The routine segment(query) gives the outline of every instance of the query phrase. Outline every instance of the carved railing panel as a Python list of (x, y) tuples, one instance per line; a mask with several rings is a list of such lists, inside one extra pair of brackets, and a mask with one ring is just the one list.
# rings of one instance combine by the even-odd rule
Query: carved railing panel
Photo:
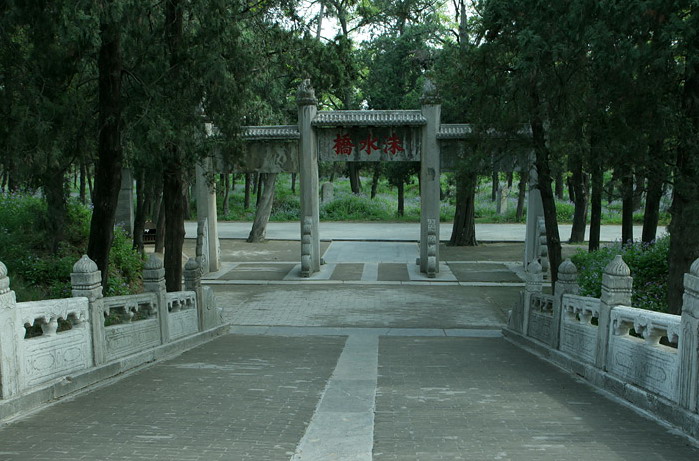
[(553, 323), (553, 313), (554, 297), (550, 295), (535, 293), (530, 297), (530, 304), (528, 330), (528, 335), (547, 344), (551, 342)]
[(196, 293), (192, 291), (182, 291), (184, 292), (166, 293), (166, 300), (168, 307), (168, 316), (170, 339), (172, 340), (196, 333), (198, 330), (198, 322), (196, 304)]
[(157, 296), (152, 293), (142, 293), (144, 294), (109, 297), (104, 299), (104, 306), (105, 326), (121, 324), (144, 320), (157, 316)]
[(599, 318), (600, 304), (600, 299), (573, 295), (564, 295), (562, 299), (562, 316), (560, 340), (560, 350), (584, 362), (594, 364), (596, 347), (599, 330), (595, 322)]
[[(607, 359), (607, 368), (609, 372), (623, 380), (665, 397), (673, 401), (677, 401), (677, 381), (679, 362), (677, 349), (669, 345), (661, 344), (661, 338), (667, 338), (666, 344), (677, 344), (680, 334), (680, 316), (621, 306), (612, 308), (611, 315), (609, 353)], [(637, 336), (630, 335), (632, 328)]]
[[(91, 339), (91, 332), (87, 322), (89, 318), (89, 304), (87, 298), (70, 298), (65, 299), (18, 303), (19, 327), (17, 331), (19, 367), (18, 373), (19, 387), (22, 390), (30, 388), (90, 367), (93, 363)], [(26, 329), (37, 325), (41, 325), (41, 335), (25, 339)], [(59, 321), (68, 323), (70, 328), (60, 331), (58, 327)]]

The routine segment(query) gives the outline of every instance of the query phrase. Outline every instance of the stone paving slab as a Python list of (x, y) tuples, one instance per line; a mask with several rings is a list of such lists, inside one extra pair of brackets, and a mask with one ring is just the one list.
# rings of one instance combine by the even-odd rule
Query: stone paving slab
[(376, 399), (375, 429), (373, 460), (549, 460), (553, 461), (608, 460), (699, 460), (699, 450), (682, 437), (675, 435), (656, 423), (638, 415), (627, 407), (606, 398), (578, 380), (500, 339), (448, 338), (403, 338), (381, 337), (379, 349), (379, 372)]
[(332, 280), (353, 281), (358, 281), (362, 279), (364, 268), (364, 264), (358, 263), (338, 263), (335, 268), (331, 277)]
[(244, 263), (236, 266), (235, 268), (219, 278), (219, 280), (283, 280), (295, 266), (293, 263), (289, 264), (279, 263), (281, 264), (266, 264)]
[(263, 287), (251, 285), (214, 285), (218, 303), (226, 307), (223, 314), (225, 320), (235, 325), (261, 325), (339, 327), (449, 328), (500, 328), (505, 325), (506, 313), (518, 298), (521, 287), (474, 287), (422, 285), (297, 285), (268, 285)]
[(410, 281), (410, 276), (406, 264), (396, 263), (379, 263), (377, 281)]
[(449, 262), (448, 266), (458, 281), (467, 282), (516, 282), (520, 283), (524, 281), (508, 267), (504, 264), (500, 263), (465, 263)]
[(345, 337), (261, 337), (229, 335), (215, 340), (204, 346), (125, 378), (117, 383), (51, 406), (40, 412), (0, 428), (0, 458), (4, 461), (46, 460), (252, 460), (288, 460), (293, 454), (314, 412), (318, 401), (335, 367), (345, 342)]

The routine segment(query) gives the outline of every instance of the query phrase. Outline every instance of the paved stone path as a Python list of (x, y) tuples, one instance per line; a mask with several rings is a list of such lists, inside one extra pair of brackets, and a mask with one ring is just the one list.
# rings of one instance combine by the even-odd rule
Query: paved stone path
[[(115, 380), (89, 392), (55, 404), (0, 427), (0, 460), (336, 460), (697, 460), (699, 449), (685, 438), (601, 394), (584, 383), (505, 341), (500, 333), (508, 307), (517, 299), (519, 287), (407, 284), (266, 284), (253, 280), (248, 284), (214, 284), (226, 318), (234, 324), (230, 333), (196, 349)], [(464, 275), (483, 272), (477, 265), (462, 268)], [(468, 257), (459, 262), (472, 265)]]

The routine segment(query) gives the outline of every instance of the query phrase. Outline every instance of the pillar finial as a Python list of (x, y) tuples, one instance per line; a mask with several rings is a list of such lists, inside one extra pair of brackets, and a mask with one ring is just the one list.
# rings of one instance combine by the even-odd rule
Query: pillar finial
[(441, 103), (441, 99), (438, 93), (437, 87), (431, 79), (426, 78), (423, 85), (423, 92), (420, 100), (421, 104), (426, 105), (436, 105)]
[(297, 92), (297, 103), (299, 106), (310, 105), (316, 105), (317, 101), (314, 88), (311, 85), (310, 79), (304, 79), (299, 86)]

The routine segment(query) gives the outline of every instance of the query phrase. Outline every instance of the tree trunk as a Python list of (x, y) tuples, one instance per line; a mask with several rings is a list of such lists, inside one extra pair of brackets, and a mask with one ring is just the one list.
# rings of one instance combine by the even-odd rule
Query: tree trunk
[(103, 290), (107, 290), (107, 282), (109, 255), (113, 239), (113, 230), (117, 204), (121, 185), (121, 174), (123, 153), (121, 143), (122, 122), (121, 117), (121, 79), (122, 65), (119, 24), (115, 22), (105, 22), (100, 25), (101, 42), (98, 60), (98, 78), (99, 96), (98, 101), (99, 119), (99, 132), (98, 145), (99, 159), (96, 167), (94, 188), (91, 192), (93, 207), (87, 253), (101, 271)]
[(163, 187), (163, 206), (166, 218), (165, 233), (164, 261), (166, 288), (168, 292), (181, 291), (182, 283), (182, 251), (185, 233), (184, 228), (184, 207), (185, 187), (183, 179), (183, 170), (179, 158), (181, 154), (176, 146), (171, 145), (168, 165), (165, 169)]
[(260, 173), (256, 174), (256, 208), (260, 206), (260, 203), (262, 198), (263, 188), (263, 184), (262, 175), (263, 174)]
[(572, 188), (575, 207), (573, 221), (569, 243), (575, 243), (584, 242), (587, 218), (587, 214), (589, 191), (589, 180), (587, 175), (583, 171), (582, 158), (578, 155), (573, 154), (571, 158), (572, 175), (570, 181)]
[(350, 181), (351, 190), (353, 194), (361, 194), (361, 183), (359, 175), (359, 168), (357, 162), (347, 162), (348, 168), (348, 173)]
[(453, 226), (449, 244), (455, 246), (477, 246), (475, 230), (475, 196), (477, 181), (477, 175), (470, 173), (466, 174), (457, 174), (456, 208)]
[(512, 189), (514, 177), (514, 173), (512, 172), (508, 172), (506, 176), (507, 181), (507, 185), (508, 189)]
[(689, 272), (691, 265), (699, 256), (699, 199), (699, 153), (697, 149), (696, 138), (699, 131), (699, 63), (695, 61), (687, 69), (683, 98), (683, 109), (684, 115), (690, 123), (686, 132), (680, 136), (681, 142), (677, 151), (676, 169), (674, 177), (673, 199), (670, 211), (672, 218), (669, 228), (670, 235), (668, 291), (668, 307), (671, 314), (681, 313), (684, 290), (684, 274)]
[[(545, 143), (545, 135), (543, 123), (541, 119), (538, 115), (534, 115), (531, 121), (532, 137), (536, 158), (535, 162), (538, 174), (538, 188), (540, 192), (542, 200), (546, 231), (548, 253), (550, 265), (552, 287), (557, 280), (557, 271), (561, 261), (561, 246), (557, 220), (555, 200), (551, 186), (552, 180), (549, 162), (550, 153)], [(535, 108), (539, 109), (539, 101), (537, 92), (533, 92), (532, 95)]]
[(649, 243), (656, 239), (657, 228), (659, 220), (659, 212), (663, 189), (663, 184), (665, 180), (665, 173), (660, 171), (662, 168), (652, 169), (647, 179), (647, 189), (642, 235), (642, 242)]
[(90, 197), (90, 201), (94, 204), (93, 198), (94, 194), (93, 179), (91, 175), (90, 174), (89, 168), (88, 166), (87, 173), (87, 181), (88, 189)]
[(164, 252), (165, 244), (165, 236), (166, 216), (165, 203), (164, 205), (163, 195), (161, 194), (159, 198), (157, 207), (158, 213), (156, 224), (156, 238), (154, 251), (161, 254)]
[(87, 202), (86, 192), (86, 176), (87, 176), (85, 164), (82, 160), (80, 163), (79, 186), (79, 199), (84, 206)]
[[(166, 165), (163, 171), (163, 201), (166, 220), (165, 231), (164, 263), (166, 287), (167, 291), (180, 291), (182, 286), (182, 250), (185, 233), (184, 228), (185, 204), (184, 199), (186, 192), (184, 177), (185, 170), (182, 161), (184, 154), (176, 143), (170, 142), (166, 147)], [(185, 84), (186, 77), (180, 73), (181, 66), (183, 41), (183, 13), (182, 0), (165, 0), (165, 33), (169, 65), (169, 78), (173, 84), (172, 91), (178, 91), (178, 86)]]
[(271, 214), (274, 197), (276, 177), (276, 173), (260, 174), (259, 184), (262, 189), (261, 198), (258, 204), (253, 225), (247, 240), (248, 243), (260, 242), (265, 240), (266, 228)]
[(555, 197), (560, 200), (564, 200), (564, 186), (563, 173), (562, 171), (558, 171), (557, 173), (556, 171), (555, 182)]
[(297, 177), (297, 173), (291, 173), (291, 190), (292, 194), (296, 194), (296, 187)]
[(497, 200), (497, 193), (499, 186), (499, 173), (495, 170), (493, 170), (491, 178), (491, 201), (494, 202)]
[(520, 180), (518, 186), (518, 197), (516, 215), (516, 221), (518, 222), (522, 221), (523, 217), (527, 186), (529, 179), (529, 171), (522, 171), (520, 174)]
[(404, 181), (400, 181), (397, 186), (398, 198), (398, 203), (397, 210), (398, 216), (404, 216), (404, 185), (405, 187)]
[(253, 176), (249, 173), (245, 173), (245, 177), (244, 198), (244, 210), (248, 210), (250, 208), (251, 190), (251, 176)]
[(378, 185), (381, 173), (381, 165), (378, 161), (374, 165), (372, 180), (371, 191), (371, 199), (375, 198), (377, 193)]
[(633, 217), (634, 205), (633, 174), (630, 172), (624, 172), (621, 176), (622, 200), (622, 233), (621, 237), (622, 243), (633, 242)]
[(46, 231), (49, 248), (54, 252), (58, 252), (59, 244), (65, 239), (65, 232), (67, 217), (67, 209), (66, 205), (67, 197), (67, 192), (65, 180), (65, 172), (50, 170), (43, 178), (44, 189), (47, 205), (47, 216)]
[(645, 178), (642, 176), (637, 174), (633, 176), (634, 181), (634, 185), (632, 195), (632, 211), (639, 210), (641, 207), (643, 200), (643, 195), (645, 191)]
[(136, 210), (134, 219), (133, 240), (133, 248), (141, 254), (144, 254), (144, 248), (143, 235), (145, 227), (145, 206), (146, 202), (145, 197), (146, 193), (145, 176), (145, 172), (141, 170), (137, 172), (136, 183), (136, 189), (137, 199)]
[(224, 185), (223, 206), (223, 212), (224, 218), (228, 216), (230, 212), (230, 203), (229, 205), (231, 186), (230, 175), (227, 171), (223, 176), (224, 182), (223, 180)]
[(604, 186), (604, 173), (602, 170), (601, 160), (593, 160), (591, 192), (590, 199), (590, 240), (587, 247), (588, 251), (594, 251), (599, 249), (600, 235), (600, 227), (602, 224), (602, 194)]

